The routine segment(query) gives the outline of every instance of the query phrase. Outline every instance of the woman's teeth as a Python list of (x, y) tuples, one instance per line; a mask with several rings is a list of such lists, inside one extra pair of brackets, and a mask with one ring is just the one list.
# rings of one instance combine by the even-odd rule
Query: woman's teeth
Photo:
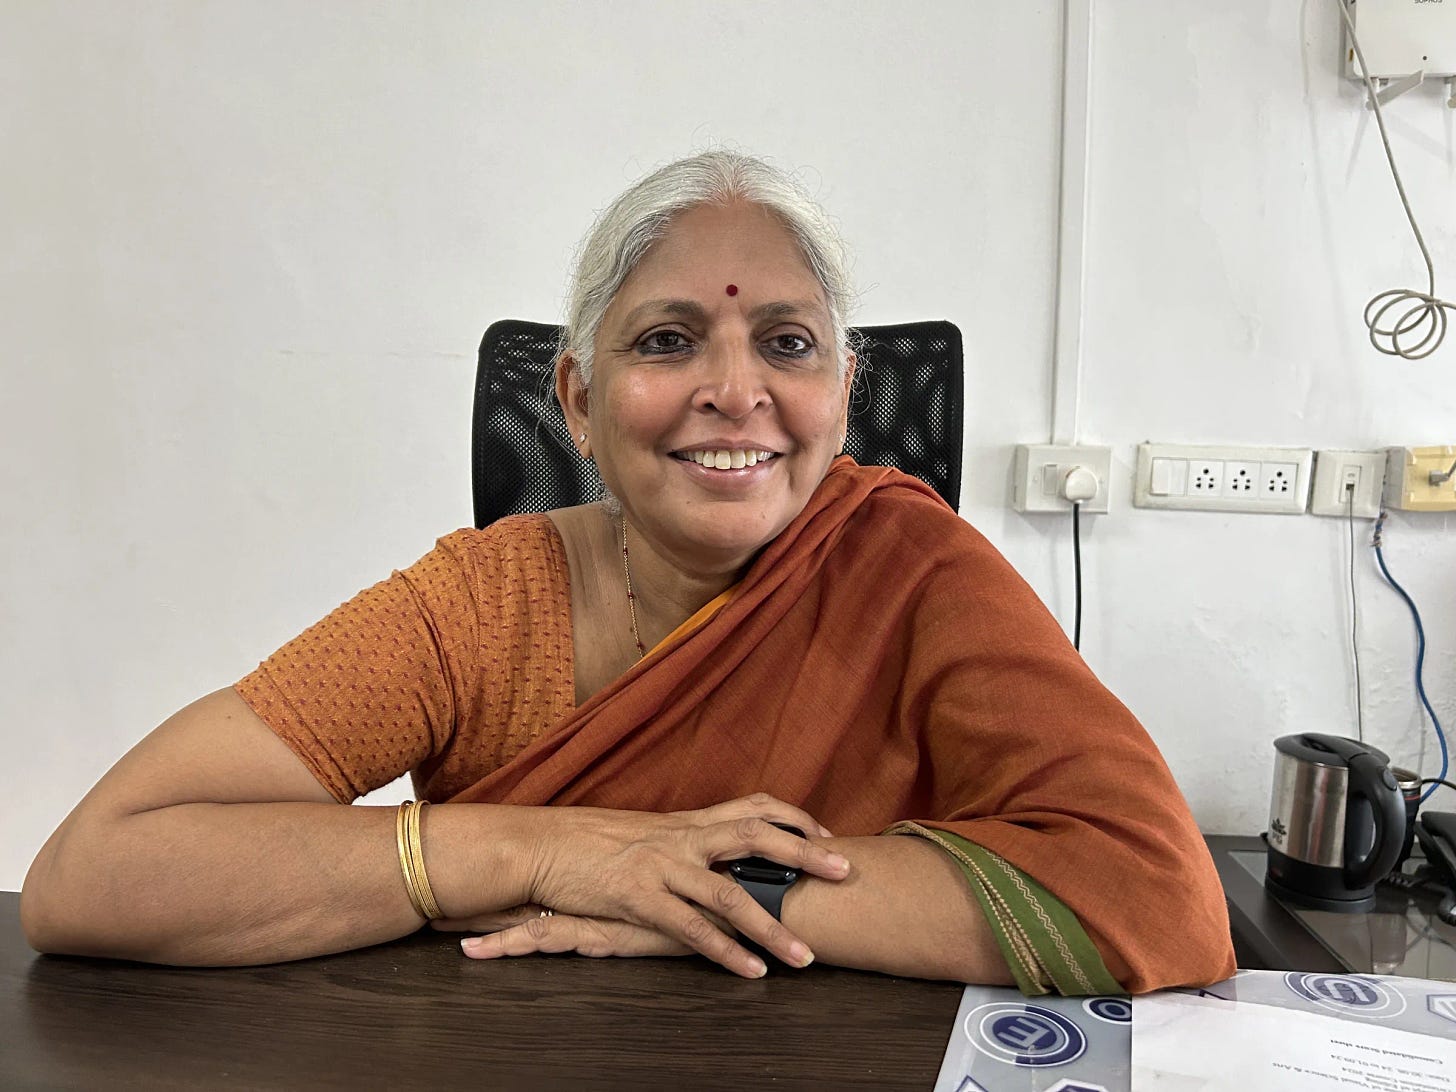
[(684, 452), (682, 457), (706, 467), (722, 470), (750, 467), (774, 457), (774, 453), (762, 450), (734, 449), (736, 450), (705, 450)]

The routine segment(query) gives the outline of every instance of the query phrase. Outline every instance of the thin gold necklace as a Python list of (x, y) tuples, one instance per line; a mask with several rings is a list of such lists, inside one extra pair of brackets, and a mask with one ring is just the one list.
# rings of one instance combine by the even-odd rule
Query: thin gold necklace
[(646, 650), (640, 635), (635, 607), (635, 597), (632, 586), (625, 514), (621, 516), (622, 550), (627, 597), (629, 608), (633, 636), (637, 651), (639, 660), (645, 657)]

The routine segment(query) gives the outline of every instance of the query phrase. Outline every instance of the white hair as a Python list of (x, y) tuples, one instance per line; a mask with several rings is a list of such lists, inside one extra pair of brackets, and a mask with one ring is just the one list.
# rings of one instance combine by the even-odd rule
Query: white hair
[(667, 232), (675, 216), (697, 206), (742, 200), (762, 207), (777, 217), (795, 238), (805, 261), (823, 289), (833, 331), (836, 358), (842, 376), (850, 353), (858, 348), (847, 326), (856, 298), (849, 274), (847, 249), (833, 223), (796, 178), (756, 157), (725, 150), (712, 150), (662, 167), (625, 190), (598, 216), (580, 249), (572, 277), (568, 309), (558, 353), (572, 352), (583, 385), (590, 387), (596, 337), (606, 312), (620, 287), (655, 242)]

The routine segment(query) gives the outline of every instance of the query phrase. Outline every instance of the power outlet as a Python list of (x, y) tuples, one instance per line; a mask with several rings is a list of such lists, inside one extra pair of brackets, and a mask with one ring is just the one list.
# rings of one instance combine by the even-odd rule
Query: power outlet
[(1257, 491), (1260, 468), (1260, 463), (1236, 460), (1223, 463), (1223, 481), (1222, 492), (1224, 496), (1241, 497), (1252, 495)]
[(1217, 460), (1201, 459), (1199, 460), (1189, 460), (1189, 478), (1188, 491), (1190, 495), (1203, 496), (1216, 496), (1223, 493), (1224, 463)]
[(1134, 505), (1151, 508), (1296, 514), (1306, 511), (1313, 454), (1310, 449), (1163, 444), (1146, 443), (1139, 446)]
[(1286, 498), (1293, 494), (1298, 481), (1299, 464), (1288, 462), (1261, 462), (1259, 469), (1259, 478), (1258, 496), (1264, 499), (1275, 499)]
[(1309, 509), (1312, 514), (1338, 517), (1343, 516), (1372, 519), (1379, 515), (1386, 463), (1385, 452), (1376, 451), (1321, 450), (1316, 453), (1314, 479)]
[(1020, 512), (1071, 512), (1073, 503), (1063, 496), (1062, 489), (1067, 473), (1078, 466), (1091, 471), (1097, 479), (1096, 495), (1080, 504), (1083, 512), (1104, 513), (1108, 511), (1109, 485), (1111, 465), (1111, 448), (1103, 446), (1035, 445), (1016, 445), (1013, 473), (1013, 507)]

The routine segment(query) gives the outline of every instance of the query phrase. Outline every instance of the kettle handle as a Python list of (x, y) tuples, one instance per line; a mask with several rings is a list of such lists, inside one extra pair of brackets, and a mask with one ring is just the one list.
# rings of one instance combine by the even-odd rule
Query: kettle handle
[(1346, 867), (1345, 884), (1352, 888), (1368, 887), (1388, 875), (1395, 865), (1404, 841), (1406, 819), (1404, 798), (1388, 766), (1367, 751), (1348, 759), (1349, 780), (1348, 795), (1363, 797), (1370, 803), (1374, 821), (1374, 844), (1364, 858)]

